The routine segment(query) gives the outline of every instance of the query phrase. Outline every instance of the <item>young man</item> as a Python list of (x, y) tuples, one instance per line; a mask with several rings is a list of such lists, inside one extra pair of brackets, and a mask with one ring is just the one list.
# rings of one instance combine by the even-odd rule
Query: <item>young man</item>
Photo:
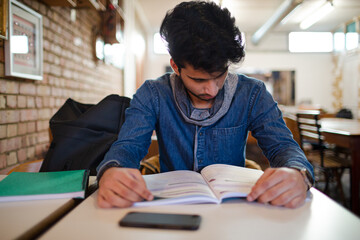
[(268, 159), (272, 168), (267, 168), (248, 196), (247, 200), (288, 207), (298, 207), (305, 201), (307, 191), (313, 182), (313, 170), (302, 151), (292, 137), (291, 133), (283, 121), (281, 112), (261, 81), (227, 72), (230, 63), (239, 63), (244, 57), (244, 47), (240, 32), (227, 9), (222, 9), (212, 2), (182, 2), (166, 15), (161, 26), (160, 33), (167, 42), (171, 58), (170, 63), (175, 73), (162, 76), (156, 80), (146, 81), (136, 92), (126, 113), (126, 119), (119, 134), (118, 140), (113, 144), (98, 168), (99, 191), (98, 200), (99, 207), (128, 207), (137, 201), (153, 199), (138, 169), (140, 160), (145, 156), (150, 143), (153, 130), (155, 130), (158, 138), (160, 157), (160, 167), (162, 172), (186, 169), (197, 171), (210, 164), (220, 163), (243, 166), (245, 161), (245, 147), (248, 133), (250, 130)]

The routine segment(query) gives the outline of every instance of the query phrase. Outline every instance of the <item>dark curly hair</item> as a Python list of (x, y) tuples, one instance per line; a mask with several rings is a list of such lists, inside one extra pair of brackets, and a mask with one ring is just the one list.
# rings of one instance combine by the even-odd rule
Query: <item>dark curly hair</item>
[(227, 8), (222, 9), (213, 2), (197, 1), (183, 2), (179, 4), (173, 9), (168, 11), (164, 19), (160, 28), (160, 33), (163, 39), (167, 42), (169, 52), (176, 65), (181, 69), (186, 64), (190, 64), (196, 69), (201, 69), (211, 73), (213, 72), (222, 71), (227, 68), (230, 63), (238, 63), (244, 58), (245, 54), (243, 40), (240, 31), (235, 24), (235, 18), (231, 17), (230, 13)]

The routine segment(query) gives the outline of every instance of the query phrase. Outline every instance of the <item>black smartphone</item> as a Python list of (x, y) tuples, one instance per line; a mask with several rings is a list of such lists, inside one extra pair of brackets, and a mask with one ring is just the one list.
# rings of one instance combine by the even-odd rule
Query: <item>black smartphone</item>
[(120, 220), (119, 225), (129, 227), (154, 228), (170, 229), (193, 230), (198, 230), (201, 220), (201, 216), (194, 214), (195, 215), (189, 214), (177, 214), (163, 213), (141, 212), (129, 212)]

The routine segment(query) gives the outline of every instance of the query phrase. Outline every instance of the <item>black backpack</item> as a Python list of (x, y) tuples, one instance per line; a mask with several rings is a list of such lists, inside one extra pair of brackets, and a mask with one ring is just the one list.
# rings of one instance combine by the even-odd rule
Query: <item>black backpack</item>
[(96, 168), (101, 161), (113, 142), (116, 140), (121, 127), (125, 119), (125, 111), (130, 103), (130, 98), (114, 95), (109, 95), (97, 104), (85, 104), (77, 102), (70, 98), (63, 105), (50, 120), (50, 128), (53, 138), (40, 170), (41, 172), (86, 169), (90, 169), (90, 175), (96, 175)]

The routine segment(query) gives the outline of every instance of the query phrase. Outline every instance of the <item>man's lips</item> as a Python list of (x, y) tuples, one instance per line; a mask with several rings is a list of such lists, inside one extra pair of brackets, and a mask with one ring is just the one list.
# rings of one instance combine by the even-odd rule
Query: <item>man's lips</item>
[(207, 95), (199, 95), (200, 98), (206, 100), (211, 100), (215, 98), (215, 96)]

